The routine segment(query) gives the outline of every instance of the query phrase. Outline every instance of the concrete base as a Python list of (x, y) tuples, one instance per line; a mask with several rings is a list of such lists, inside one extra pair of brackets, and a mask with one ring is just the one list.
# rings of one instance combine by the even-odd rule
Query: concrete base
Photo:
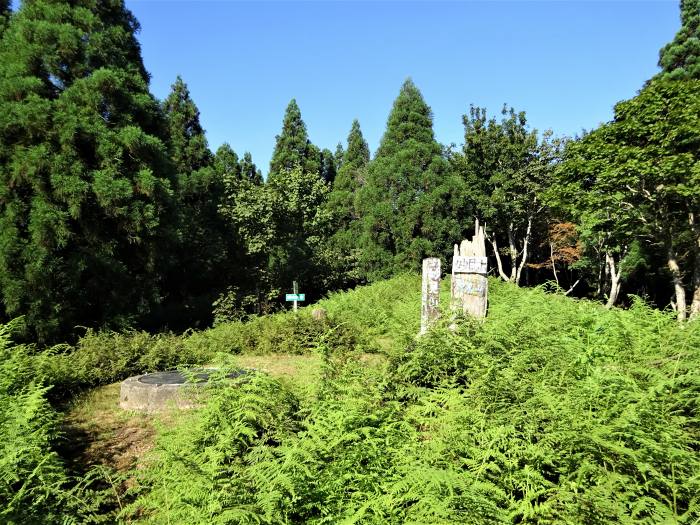
[[(209, 373), (215, 371), (211, 369), (204, 369), (194, 375), (194, 381), (189, 381), (180, 372), (165, 372), (135, 376), (129, 378), (122, 382), (120, 393), (120, 408), (127, 410), (132, 410), (151, 413), (172, 409), (190, 409), (201, 405), (202, 398), (206, 391), (205, 387), (209, 377)], [(245, 370), (238, 373), (231, 374), (227, 377), (233, 378), (245, 374)]]

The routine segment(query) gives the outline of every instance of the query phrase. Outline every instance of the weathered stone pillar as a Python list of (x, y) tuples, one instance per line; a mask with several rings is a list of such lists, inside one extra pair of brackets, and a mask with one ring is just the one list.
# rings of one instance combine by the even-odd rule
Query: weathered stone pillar
[(323, 308), (316, 308), (311, 311), (312, 318), (313, 320), (318, 321), (324, 321), (327, 317), (327, 311)]
[(423, 260), (422, 275), (422, 296), (421, 323), (420, 334), (424, 334), (439, 317), (439, 299), (441, 268), (441, 262), (439, 258), (427, 258)]
[(452, 268), (451, 297), (451, 306), (455, 309), (461, 309), (465, 315), (470, 315), (478, 319), (482, 319), (486, 316), (488, 300), (488, 261), (486, 255), (484, 227), (483, 229), (476, 220), (475, 233), (471, 241), (463, 240), (460, 246), (455, 245)]

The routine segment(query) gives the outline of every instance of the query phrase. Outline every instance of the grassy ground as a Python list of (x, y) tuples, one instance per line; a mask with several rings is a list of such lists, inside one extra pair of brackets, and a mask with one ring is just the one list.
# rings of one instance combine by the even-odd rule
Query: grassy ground
[[(350, 341), (360, 360), (368, 366), (378, 366), (385, 362), (385, 355), (402, 347), (405, 343), (404, 332), (414, 333), (418, 328), (420, 305), (420, 279), (414, 275), (405, 275), (388, 282), (333, 294), (327, 299), (301, 310), (300, 325), (289, 312), (260, 318), (250, 323), (230, 323), (183, 338), (167, 336), (161, 339), (144, 333), (124, 334), (93, 334), (81, 341), (85, 364), (73, 355), (63, 364), (65, 369), (84, 368), (92, 377), (94, 369), (104, 373), (105, 379), (119, 374), (113, 370), (128, 369), (121, 361), (104, 363), (100, 360), (127, 350), (145, 362), (135, 367), (147, 370), (171, 368), (176, 360), (168, 358), (169, 353), (189, 354), (197, 360), (216, 353), (243, 352), (233, 357), (233, 365), (263, 371), (287, 384), (300, 397), (305, 397), (320, 377), (321, 358), (313, 349), (314, 327), (305, 316), (312, 307), (324, 307), (339, 325), (334, 333), (344, 330), (361, 335), (361, 339)], [(159, 426), (169, 427), (183, 420), (188, 414), (174, 411), (153, 415), (124, 411), (118, 407), (120, 381), (93, 388), (74, 397), (65, 412), (61, 455), (69, 461), (74, 472), (83, 472), (99, 464), (123, 473), (138, 465), (139, 458), (151, 448)], [(444, 282), (442, 301), (447, 301), (449, 292)], [(328, 344), (338, 345), (337, 340)]]
[[(151, 448), (159, 427), (170, 427), (189, 416), (188, 412), (172, 410), (156, 414), (144, 414), (119, 408), (120, 382), (91, 389), (77, 397), (68, 407), (64, 421), (64, 456), (72, 461), (71, 469), (79, 473), (99, 464), (123, 473), (138, 466), (139, 459)], [(302, 397), (317, 380), (320, 374), (321, 358), (316, 355), (301, 355), (272, 354), (263, 356), (247, 355), (235, 356), (233, 361), (237, 366), (256, 369), (278, 379), (287, 384)], [(384, 357), (376, 354), (363, 354), (358, 358), (369, 366), (378, 366), (384, 362)]]

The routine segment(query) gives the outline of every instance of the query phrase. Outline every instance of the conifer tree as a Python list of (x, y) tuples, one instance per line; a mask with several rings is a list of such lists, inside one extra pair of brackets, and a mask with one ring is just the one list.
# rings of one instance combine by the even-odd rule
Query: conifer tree
[(238, 156), (228, 143), (224, 143), (216, 151), (213, 162), (214, 169), (224, 182), (224, 186), (237, 186), (242, 177), (241, 165)]
[(263, 183), (263, 179), (261, 170), (257, 168), (252, 159), (252, 156), (250, 152), (245, 152), (243, 158), (239, 161), (241, 175), (244, 180), (247, 180), (255, 185), (259, 185)]
[(344, 150), (343, 146), (341, 142), (339, 142), (336, 147), (336, 149), (334, 153), (334, 157), (336, 166), (337, 171), (338, 170), (342, 167), (343, 161)]
[(329, 184), (332, 184), (335, 179), (337, 172), (336, 164), (334, 154), (328, 149), (322, 149), (320, 157), (320, 175), (323, 180)]
[(165, 145), (165, 125), (158, 102), (148, 92), (148, 82), (135, 33), (140, 26), (121, 0), (98, 1), (94, 0), (62, 1), (37, 0), (25, 2), (12, 17), (0, 44), (0, 267), (0, 288), (6, 316), (23, 315), (37, 338), (45, 342), (67, 334), (77, 325), (125, 325), (146, 312), (159, 297), (158, 280), (162, 242), (171, 237), (173, 176)]
[(300, 110), (295, 99), (292, 99), (286, 110), (281, 134), (276, 137), (276, 143), (270, 165), (269, 177), (272, 178), (292, 169), (297, 166), (301, 167), (304, 172), (320, 174), (320, 150), (310, 142), (305, 124), (302, 119)]
[(366, 178), (366, 167), (369, 162), (369, 148), (367, 143), (364, 139), (361, 131), (359, 121), (355, 118), (348, 136), (348, 148), (343, 154), (343, 165), (339, 170), (333, 188), (330, 200), (330, 205), (339, 221), (337, 225), (340, 229), (346, 228), (351, 220), (358, 217), (354, 208), (355, 192), (361, 187), (361, 181)]
[(362, 265), (366, 278), (370, 280), (381, 278), (403, 269), (418, 269), (421, 259), (427, 256), (448, 257), (453, 243), (460, 240), (467, 222), (462, 220), (465, 213), (463, 198), (463, 182), (453, 175), (441, 147), (434, 138), (432, 126), (432, 113), (415, 84), (409, 79), (403, 85), (389, 116), (386, 130), (375, 158), (369, 166), (367, 182), (362, 189), (358, 198), (358, 208), (363, 220)]
[(359, 121), (355, 119), (352, 124), (351, 130), (347, 138), (348, 146), (344, 156), (344, 162), (353, 166), (355, 169), (363, 167), (369, 163), (370, 158), (370, 154), (368, 145), (362, 134)]
[(681, 28), (672, 41), (661, 49), (659, 59), (659, 65), (663, 70), (658, 77), (670, 79), (700, 79), (700, 0), (681, 0), (680, 4), (681, 18)]
[(357, 242), (361, 234), (361, 226), (359, 220), (359, 215), (355, 204), (357, 191), (366, 179), (367, 165), (369, 161), (369, 148), (362, 135), (359, 122), (355, 118), (348, 136), (348, 148), (342, 154), (342, 165), (334, 182), (332, 191), (329, 197), (327, 205), (332, 218), (335, 232), (330, 240), (330, 248), (334, 255), (330, 260), (335, 262), (335, 266), (329, 273), (336, 277), (332, 287), (341, 288), (351, 286), (362, 281), (362, 277), (358, 271), (358, 265), (360, 254), (360, 247)]
[(199, 120), (199, 112), (184, 81), (178, 76), (163, 106), (167, 119), (172, 158), (177, 171), (178, 181), (177, 189), (179, 220), (179, 248), (172, 252), (173, 271), (168, 275), (168, 313), (170, 326), (180, 323), (184, 326), (191, 326), (199, 321), (208, 321), (212, 303), (216, 295), (226, 284), (235, 249), (234, 241), (227, 230), (226, 223), (219, 213), (219, 208), (224, 197), (225, 187), (231, 177), (240, 180), (240, 170), (235, 152), (227, 145), (220, 147), (215, 160), (210, 152), (204, 131)]
[(171, 92), (164, 102), (163, 107), (168, 120), (169, 134), (172, 151), (172, 157), (179, 174), (188, 174), (204, 167), (211, 166), (212, 156), (201, 124), (199, 111), (192, 99), (188, 87), (179, 75), (171, 88)]

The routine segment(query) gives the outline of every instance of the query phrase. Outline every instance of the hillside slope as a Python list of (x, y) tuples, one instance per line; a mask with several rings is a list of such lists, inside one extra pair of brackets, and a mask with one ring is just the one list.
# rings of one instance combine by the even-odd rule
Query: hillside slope
[[(263, 374), (237, 389), (222, 389), (192, 423), (163, 432), (140, 480), (139, 496), (124, 514), (149, 522), (234, 523), (693, 523), (700, 518), (700, 410), (699, 350), (700, 323), (680, 326), (669, 316), (636, 303), (631, 309), (606, 311), (598, 305), (492, 282), (489, 318), (482, 324), (462, 321), (456, 333), (441, 325), (417, 341), (419, 278), (405, 276), (322, 300), (333, 323), (309, 348), (323, 358), (323, 371), (311, 397), (300, 398), (284, 384)], [(367, 366), (355, 357), (359, 348), (385, 352), (389, 358), (384, 366)], [(283, 316), (262, 322), (282, 323)]]

